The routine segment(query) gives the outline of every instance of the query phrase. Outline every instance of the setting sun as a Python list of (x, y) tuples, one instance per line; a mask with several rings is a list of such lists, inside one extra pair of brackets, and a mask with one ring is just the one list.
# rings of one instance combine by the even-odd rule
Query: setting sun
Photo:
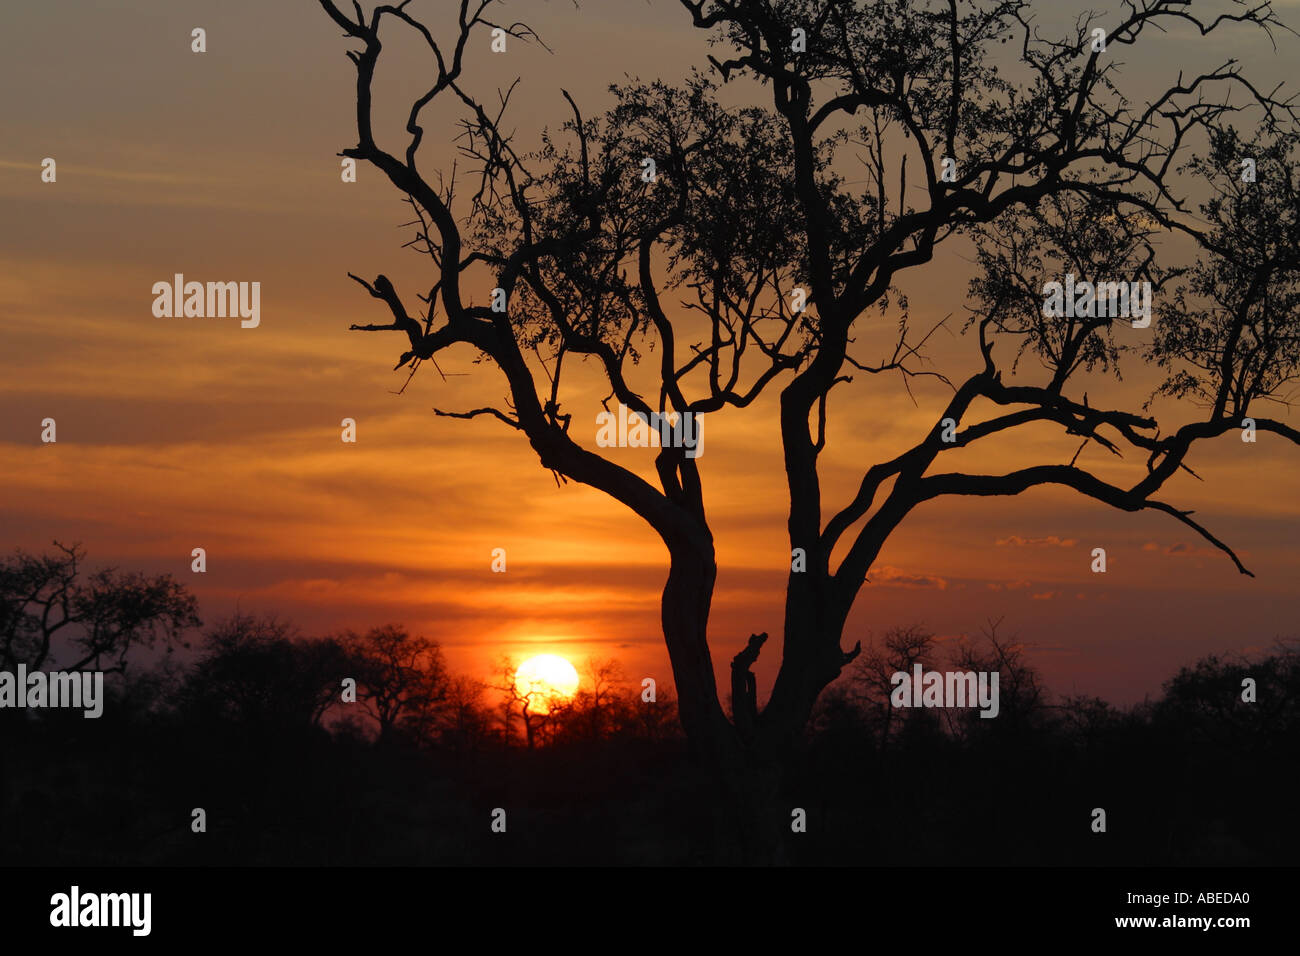
[(540, 714), (547, 714), (553, 705), (572, 698), (579, 684), (579, 676), (573, 665), (563, 657), (551, 654), (543, 654), (531, 658), (523, 662), (516, 671), (515, 684), (517, 694), (528, 699), (530, 712)]

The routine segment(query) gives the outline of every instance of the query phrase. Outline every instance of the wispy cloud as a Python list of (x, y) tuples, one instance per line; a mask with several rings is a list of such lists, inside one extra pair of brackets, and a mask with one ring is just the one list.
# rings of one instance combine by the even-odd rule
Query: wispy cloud
[[(60, 163), (57, 168), (60, 176), (87, 177), (147, 184), (202, 185), (211, 185), (220, 182), (214, 178), (166, 172), (139, 170), (100, 168), (75, 164)], [(40, 173), (40, 164), (31, 160), (17, 161), (0, 159), (0, 169), (27, 170), (35, 176)]]
[(998, 539), (994, 542), (998, 546), (1029, 547), (1074, 547), (1077, 543), (1077, 539), (1071, 538), (1063, 539), (1055, 535), (1040, 537), (1027, 537), (1013, 534), (1005, 538)]
[(936, 575), (916, 574), (905, 572), (895, 567), (886, 565), (873, 570), (868, 578), (870, 582), (879, 585), (898, 587), (913, 588), (946, 590), (949, 584), (947, 580)]
[(990, 590), (996, 591), (1007, 590), (1018, 590), (1028, 588), (1032, 586), (1033, 582), (1022, 579), (1003, 582), (987, 582), (986, 586)]
[(1181, 542), (1170, 545), (1162, 546), (1155, 542), (1147, 542), (1142, 546), (1142, 550), (1148, 552), (1158, 552), (1172, 556), (1216, 556), (1220, 553), (1212, 548)]

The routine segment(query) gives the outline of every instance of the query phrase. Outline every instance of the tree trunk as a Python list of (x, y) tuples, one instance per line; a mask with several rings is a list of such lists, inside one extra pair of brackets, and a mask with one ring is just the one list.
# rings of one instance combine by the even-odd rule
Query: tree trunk
[(728, 853), (722, 862), (734, 862), (749, 866), (767, 866), (789, 864), (789, 843), (793, 808), (785, 806), (782, 797), (785, 768), (784, 764), (751, 750), (740, 753), (738, 762), (717, 778), (724, 828), (719, 834)]
[(707, 641), (708, 614), (717, 570), (711, 555), (674, 552), (662, 604), (663, 628), (676, 682), (682, 725), (711, 786), (719, 862), (774, 866), (788, 862), (788, 844), (792, 807), (784, 806), (781, 799), (789, 741), (797, 740), (804, 726), (796, 710), (787, 717), (799, 726), (768, 729), (777, 733), (762, 733), (763, 728), (743, 716), (753, 706), (752, 677), (747, 670), (763, 641), (751, 639), (748, 656), (738, 655), (737, 661), (748, 678), (749, 695), (738, 701), (733, 690), (733, 709), (738, 712), (737, 725), (726, 719), (718, 698), (716, 678)]

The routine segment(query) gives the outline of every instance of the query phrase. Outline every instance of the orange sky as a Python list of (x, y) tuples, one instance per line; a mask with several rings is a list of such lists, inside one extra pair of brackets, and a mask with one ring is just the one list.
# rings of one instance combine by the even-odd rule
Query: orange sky
[[(435, 419), (431, 407), (458, 409), (501, 400), (502, 384), (466, 350), (440, 357), (446, 383), (427, 364), (403, 396), (394, 335), (347, 332), (348, 323), (387, 320), (345, 272), (388, 274), (409, 299), (428, 286), (427, 260), (400, 248), (409, 211), (376, 172), (363, 168), (358, 184), (340, 183), (336, 151), (353, 142), (353, 75), (343, 39), (314, 4), (50, 3), (8, 11), (0, 67), (7, 89), (25, 91), (0, 103), (0, 489), (0, 544), (39, 550), (53, 538), (84, 543), (92, 562), (173, 572), (197, 591), (208, 621), (234, 610), (280, 612), (311, 633), (399, 620), (443, 642), (454, 665), (482, 677), (500, 652), (619, 656), (631, 677), (669, 678), (657, 624), (666, 553), (647, 527), (596, 492), (571, 483), (559, 490), (523, 440), (496, 421)], [(1155, 692), (1177, 666), (1209, 651), (1265, 646), (1297, 621), (1297, 451), (1264, 434), (1254, 446), (1228, 435), (1191, 461), (1205, 482), (1180, 477), (1165, 494), (1231, 543), (1259, 577), (1250, 581), (1166, 516), (1119, 514), (1060, 490), (1012, 499), (951, 499), (919, 508), (887, 547), (854, 613), (846, 643), (898, 624), (924, 623), (944, 636), (975, 631), (991, 616), (1029, 643), (1052, 688), (1130, 701)], [(555, 55), (515, 44), (505, 57), (482, 57), (470, 82), (482, 93), (524, 75), (516, 118), (522, 135), (566, 117), (558, 89), (567, 88), (590, 115), (606, 102), (604, 87), (624, 74), (676, 78), (706, 50), (675, 2), (620, 0), (603, 4), (517, 3), (510, 10), (537, 26)], [(778, 631), (788, 549), (774, 392), (749, 410), (706, 417), (702, 471), (721, 565), (712, 631), (720, 670), (753, 630)], [(908, 446), (933, 423), (945, 391), (922, 384), (914, 407), (893, 377), (862, 378), (836, 393), (823, 472), (828, 506), (848, 500), (865, 467)], [(242, 330), (237, 319), (155, 319), (150, 287), (179, 271), (194, 279), (261, 281), (261, 326)], [(961, 310), (966, 262), (955, 248), (903, 280), (917, 327)], [(970, 469), (1003, 470), (1032, 462), (1067, 460), (1075, 445), (1047, 428), (955, 462)], [(421, 62), (413, 47), (392, 42), (393, 71), (381, 73), (379, 101), (401, 105)], [(1093, 404), (1139, 404), (1155, 379), (1131, 364), (1123, 382), (1089, 382)], [(935, 366), (956, 376), (970, 371), (975, 347), (955, 332), (937, 337)], [(1294, 37), (1276, 57), (1256, 43), (1247, 48), (1264, 87), (1296, 61)], [(1188, 47), (1177, 35), (1132, 73), (1141, 87)], [(864, 359), (892, 345), (889, 317), (859, 337)], [(1138, 459), (1117, 465), (1088, 451), (1102, 475), (1134, 474)], [(647, 451), (613, 448), (608, 452), (650, 474)], [(428, 170), (449, 153), (430, 119)], [(1107, 547), (1110, 573), (1090, 574), (1089, 551)], [(208, 574), (189, 573), (190, 548), (207, 548)], [(1158, 406), (1166, 431), (1195, 412)], [(40, 183), (40, 159), (57, 158), (58, 183)], [(208, 30), (208, 53), (189, 52), (192, 27)], [(341, 418), (357, 419), (359, 443), (340, 442)], [(40, 443), (42, 418), (57, 419), (58, 444)], [(494, 547), (507, 549), (508, 572), (490, 573)], [(757, 670), (770, 683), (777, 651), (771, 646)], [(588, 445), (594, 446), (596, 404), (590, 404)], [(1277, 5), (1297, 23), (1300, 6)]]

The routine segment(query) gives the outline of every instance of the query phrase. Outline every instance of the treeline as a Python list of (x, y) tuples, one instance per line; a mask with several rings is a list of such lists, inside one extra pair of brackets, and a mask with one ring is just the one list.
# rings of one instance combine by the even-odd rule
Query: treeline
[(193, 666), (164, 680), (159, 671), (127, 685), (124, 692), (155, 712), (171, 710), (186, 721), (221, 723), (269, 732), (310, 727), (363, 741), (461, 752), (515, 746), (535, 747), (611, 737), (661, 739), (677, 734), (676, 709), (671, 694), (660, 690), (650, 702), (632, 692), (618, 662), (592, 657), (583, 663), (580, 689), (568, 700), (541, 703), (514, 683), (515, 662), (502, 657), (495, 682), (451, 672), (438, 643), (394, 624), (314, 638), (299, 636), (287, 621), (238, 614), (214, 627), (204, 638), (202, 654)]
[[(85, 575), (81, 549), (57, 545), (53, 553), (35, 556), (20, 552), (0, 563), (0, 670), (91, 670), (113, 675), (114, 707), (126, 713), (251, 728), (267, 733), (313, 728), (390, 745), (398, 742), (460, 751), (523, 744), (529, 747), (610, 736), (660, 739), (677, 734), (676, 705), (668, 688), (656, 688), (649, 699), (630, 689), (619, 662), (595, 657), (583, 662), (580, 689), (570, 700), (542, 699), (539, 691), (516, 688), (515, 661), (501, 657), (493, 681), (452, 673), (438, 643), (395, 624), (306, 638), (287, 620), (238, 613), (203, 632), (196, 650), (188, 636), (202, 626), (195, 598), (169, 575), (151, 576), (108, 569)], [(138, 660), (128, 673), (128, 660), (159, 646), (165, 653), (162, 662), (142, 671)], [(183, 647), (198, 653), (183, 665), (171, 653)]]
[[(864, 653), (819, 704), (789, 799), (816, 801), (824, 826), (804, 844), (809, 859), (840, 859), (833, 841), (872, 849), (879, 859), (908, 864), (949, 863), (1147, 865), (1261, 864), (1290, 865), (1300, 853), (1300, 825), (1292, 809), (1300, 771), (1300, 642), (1280, 639), (1258, 656), (1211, 655), (1179, 670), (1164, 686), (1160, 697), (1120, 709), (1097, 697), (1049, 695), (1021, 643), (1000, 637), (994, 626), (974, 640), (941, 641), (920, 627), (896, 629)], [(926, 669), (1000, 672), (1000, 712), (996, 719), (983, 719), (975, 709), (893, 708), (889, 704), (890, 677), (918, 663)], [(1097, 829), (1097, 810), (1104, 811), (1105, 830)]]
[[(661, 685), (650, 701), (629, 685), (616, 661), (585, 661), (582, 687), (571, 699), (542, 709), (513, 683), (514, 663), (504, 660), (486, 682), (451, 671), (438, 644), (397, 624), (308, 638), (286, 620), (240, 614), (203, 629), (194, 597), (170, 576), (104, 569), (87, 575), (80, 548), (59, 546), (47, 555), (16, 553), (0, 562), (0, 670), (96, 669), (108, 675), (102, 717), (86, 720), (80, 710), (0, 708), (0, 864), (222, 863), (253, 864), (549, 862), (557, 857), (549, 844), (580, 813), (585, 834), (559, 850), (571, 862), (596, 861), (612, 847), (678, 855), (687, 844), (659, 846), (662, 790), (646, 780), (677, 780), (686, 758), (673, 695)], [(488, 820), (495, 807), (507, 808), (511, 839), (491, 841)]]
[[(664, 686), (648, 701), (612, 660), (588, 660), (575, 698), (540, 714), (514, 685), (514, 663), (505, 661), (484, 681), (451, 672), (438, 645), (395, 624), (309, 639), (282, 620), (239, 615), (210, 627), (189, 647), (198, 619), (193, 599), (171, 579), (110, 571), (83, 576), (77, 549), (0, 561), (0, 671), (21, 663), (55, 670), (63, 659), (112, 673), (102, 718), (86, 720), (78, 710), (0, 710), (0, 864), (275, 864), (708, 863), (731, 858), (726, 825), (711, 816), (710, 778), (692, 760)], [(1178, 671), (1157, 699), (1123, 710), (1096, 698), (1050, 696), (1022, 645), (991, 629), (972, 639), (944, 640), (915, 626), (892, 630), (870, 644), (821, 701), (782, 797), (807, 817), (806, 831), (789, 837), (794, 862), (890, 864), (1116, 864), (1289, 863), (1300, 853), (1300, 828), (1291, 812), (1300, 750), (1300, 653), (1291, 641), (1255, 658), (1208, 657)], [(922, 669), (998, 672), (998, 717), (980, 718), (979, 710), (892, 706), (893, 674)], [(148, 668), (127, 661), (151, 646), (157, 662)], [(490, 828), (496, 810), (506, 813), (505, 835)], [(1096, 810), (1105, 811), (1105, 831), (1095, 829)]]
[[(615, 661), (588, 661), (587, 687), (544, 714), (532, 713), (518, 690), (452, 673), (436, 643), (394, 624), (318, 638), (302, 637), (284, 620), (237, 615), (207, 630), (191, 655), (171, 655), (150, 668), (124, 667), (107, 686), (102, 718), (86, 719), (79, 710), (0, 710), (0, 863), (177, 863), (480, 862), (505, 852), (507, 860), (538, 837), (478, 847), (491, 808), (507, 806), (513, 828), (528, 829), (527, 821), (566, 815), (585, 802), (602, 803), (612, 815), (639, 775), (683, 759), (673, 698), (660, 689), (652, 702), (629, 689)], [(203, 829), (196, 832), (194, 811), (203, 810)]]

